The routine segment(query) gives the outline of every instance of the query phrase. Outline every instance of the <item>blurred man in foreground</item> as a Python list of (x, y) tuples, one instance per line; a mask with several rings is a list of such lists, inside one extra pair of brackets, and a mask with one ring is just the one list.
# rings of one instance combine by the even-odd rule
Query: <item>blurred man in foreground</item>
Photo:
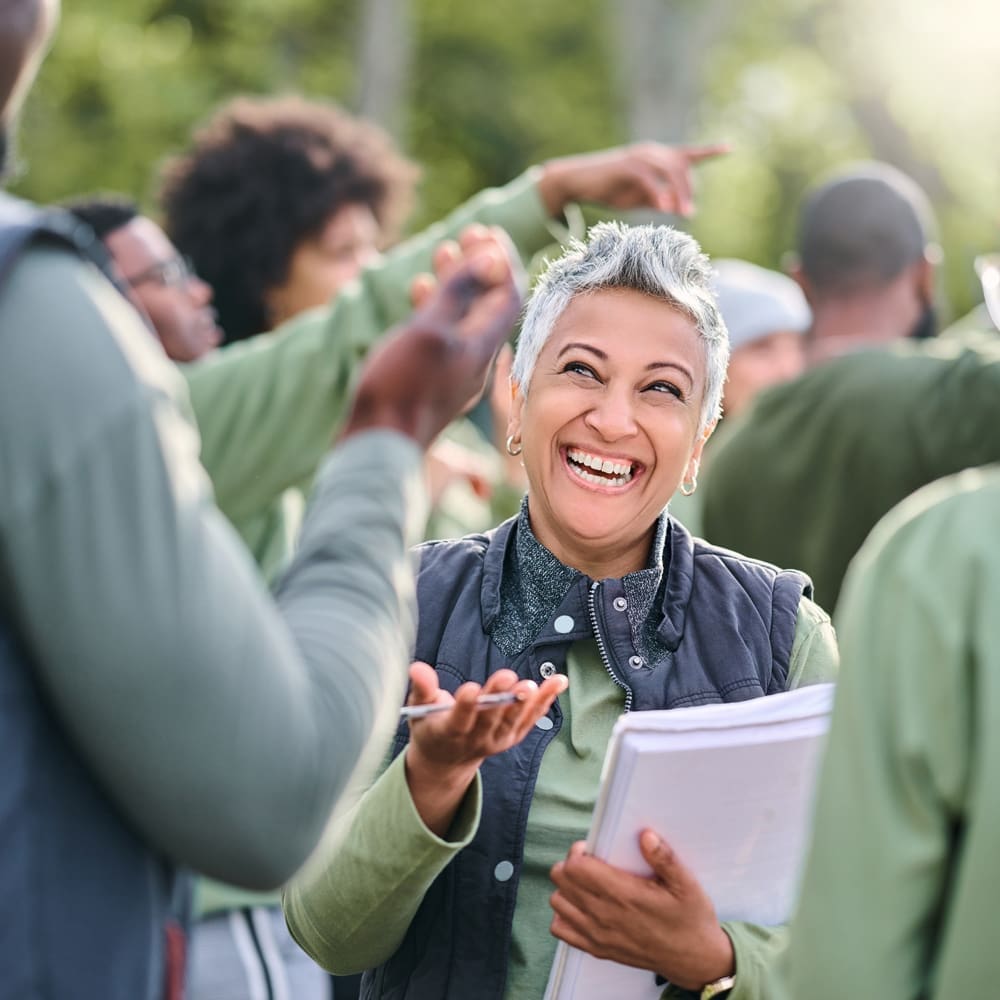
[[(103, 277), (57, 239), (37, 239), (0, 278), (0, 735), (5, 766), (0, 785), (0, 964), (5, 968), (0, 997), (79, 996), (141, 1000), (180, 995), (175, 865), (185, 865), (248, 888), (272, 888), (286, 881), (311, 851), (356, 768), (376, 762), (400, 697), (413, 629), (408, 545), (418, 538), (425, 506), (420, 477), (423, 450), (481, 385), (520, 307), (514, 269), (501, 236), (482, 230), (464, 240), (456, 273), (400, 331), (375, 350), (360, 376), (338, 449), (322, 466), (298, 553), (272, 602), (241, 544), (217, 511), (198, 459), (198, 435), (186, 417), (184, 385), (130, 308)], [(8, 130), (56, 21), (54, 0), (0, 0), (0, 123)], [(2, 196), (0, 230), (38, 220), (33, 206)]]

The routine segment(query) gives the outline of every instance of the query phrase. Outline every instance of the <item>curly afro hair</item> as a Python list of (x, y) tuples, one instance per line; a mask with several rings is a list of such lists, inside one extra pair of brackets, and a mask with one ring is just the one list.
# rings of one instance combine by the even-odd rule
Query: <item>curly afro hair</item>
[(190, 257), (198, 274), (214, 288), (214, 302), (227, 343), (269, 330), (265, 293), (285, 281), (295, 249), (318, 232), (342, 206), (361, 203), (369, 207), (380, 225), (383, 245), (393, 240), (410, 209), (418, 172), (381, 128), (351, 116), (334, 105), (293, 96), (278, 98), (238, 98), (224, 104), (194, 136), (190, 149), (165, 163), (160, 196), (166, 231), (182, 253)]

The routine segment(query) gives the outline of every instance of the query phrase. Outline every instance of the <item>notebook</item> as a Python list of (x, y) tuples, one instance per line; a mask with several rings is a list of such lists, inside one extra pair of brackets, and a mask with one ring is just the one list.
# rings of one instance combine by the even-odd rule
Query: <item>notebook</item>
[[(794, 904), (799, 874), (809, 836), (814, 788), (833, 701), (833, 684), (822, 684), (744, 702), (624, 714), (613, 729), (587, 844), (592, 854), (633, 873), (651, 874), (637, 846), (640, 831), (648, 826), (663, 836), (700, 881), (714, 903), (720, 920), (742, 920), (769, 926), (787, 922)], [(544, 1000), (583, 1000), (612, 997), (618, 1000), (659, 1000), (663, 988), (651, 972), (598, 959), (559, 942)]]

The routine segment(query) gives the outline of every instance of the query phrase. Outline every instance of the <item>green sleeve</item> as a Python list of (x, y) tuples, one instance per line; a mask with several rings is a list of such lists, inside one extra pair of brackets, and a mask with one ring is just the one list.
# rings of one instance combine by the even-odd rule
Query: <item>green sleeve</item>
[(479, 775), (463, 801), (446, 842), (428, 830), (415, 810), (405, 779), (405, 753), (398, 756), (347, 815), (333, 827), (304, 871), (285, 889), (283, 903), (288, 926), (297, 942), (317, 963), (335, 974), (350, 974), (377, 966), (390, 957), (398, 947), (429, 886), (459, 851), (470, 843), (479, 825), (482, 792)]
[(799, 604), (796, 630), (789, 666), (787, 689), (791, 690), (813, 684), (835, 681), (838, 675), (839, 653), (835, 632), (829, 615), (818, 605), (809, 598), (803, 597)]
[[(837, 618), (845, 667), (839, 686), (817, 798), (813, 837), (787, 951), (780, 957), (787, 997), (831, 998), (866, 996), (892, 1000), (932, 994), (926, 980), (935, 950), (946, 940), (939, 925), (950, 883), (960, 876), (949, 863), (970, 779), (971, 745), (975, 735), (974, 684), (970, 676), (975, 620), (991, 616), (988, 558), (976, 557), (984, 548), (975, 525), (996, 524), (996, 491), (989, 499), (992, 507), (975, 513), (950, 503), (910, 517), (945, 484), (937, 484), (909, 499), (879, 525), (850, 568)], [(992, 921), (996, 892), (986, 887), (982, 921)], [(976, 995), (942, 989), (941, 996)]]
[(430, 270), (432, 250), (443, 239), (452, 237), (471, 222), (503, 226), (524, 255), (552, 241), (552, 231), (535, 187), (536, 173), (533, 169), (500, 189), (485, 190), (442, 221), (399, 246), (338, 295), (329, 305), (294, 318), (276, 331), (226, 347), (184, 369), (202, 442), (201, 460), (212, 481), (217, 504), (242, 534), (244, 524), (258, 517), (289, 487), (307, 485), (342, 419), (359, 361), (378, 337), (409, 314), (409, 283), (416, 274)]
[(959, 338), (952, 342), (929, 342), (922, 350), (927, 357), (936, 361), (922, 386), (924, 390), (919, 397), (912, 393), (901, 398), (902, 413), (911, 434), (915, 477), (909, 491), (967, 468), (989, 464), (1000, 460), (1000, 440), (995, 432), (1000, 423), (1000, 337), (991, 335), (981, 339)]
[(28, 650), (49, 703), (82, 760), (138, 833), (163, 854), (217, 878), (258, 890), (282, 885), (310, 854), (347, 784), (382, 758), (403, 693), (416, 620), (410, 547), (420, 536), (426, 510), (420, 448), (399, 434), (375, 431), (353, 437), (324, 462), (297, 554), (277, 593), (277, 609), (243, 546), (211, 501), (207, 480), (197, 460), (198, 436), (179, 408), (185, 384), (126, 303), (104, 280), (66, 253), (45, 249), (26, 254), (8, 277), (0, 302), (0, 427), (4, 427), (0, 472), (0, 608)]

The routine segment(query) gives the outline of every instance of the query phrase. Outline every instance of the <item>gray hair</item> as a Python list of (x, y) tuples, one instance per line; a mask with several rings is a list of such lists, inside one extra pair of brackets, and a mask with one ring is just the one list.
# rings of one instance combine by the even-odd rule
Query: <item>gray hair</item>
[(722, 391), (729, 357), (728, 334), (711, 287), (712, 267), (695, 240), (687, 234), (663, 225), (629, 226), (619, 222), (601, 222), (590, 229), (585, 243), (573, 239), (563, 256), (551, 262), (538, 281), (527, 305), (510, 377), (525, 396), (539, 355), (556, 323), (573, 298), (580, 293), (609, 289), (633, 290), (667, 302), (692, 320), (702, 341), (706, 363), (706, 383), (699, 432), (720, 416)]

